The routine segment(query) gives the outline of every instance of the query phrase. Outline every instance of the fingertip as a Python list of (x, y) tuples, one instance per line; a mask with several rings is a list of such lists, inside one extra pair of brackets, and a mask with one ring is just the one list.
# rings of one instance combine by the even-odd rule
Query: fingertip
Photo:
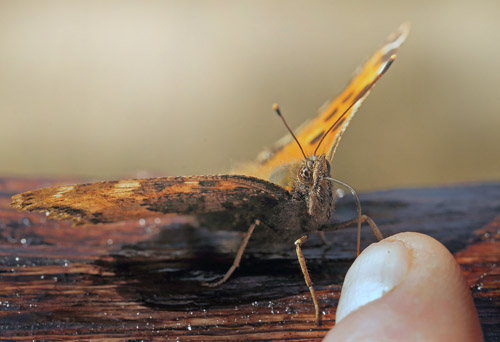
[(391, 241), (385, 240), (370, 246), (359, 256), (351, 267), (345, 278), (340, 299), (336, 313), (336, 322), (338, 323), (351, 313), (364, 305), (382, 297), (400, 283), (407, 275), (411, 260), (409, 251), (404, 244), (399, 241)]
[(469, 288), (465, 281), (459, 266), (446, 248), (436, 240), (426, 235), (415, 233), (402, 233), (388, 238), (365, 249), (351, 267), (346, 276), (336, 316), (337, 326), (326, 336), (325, 341), (353, 341), (369, 339), (384, 340), (425, 340), (482, 341), (482, 334), (477, 314)]

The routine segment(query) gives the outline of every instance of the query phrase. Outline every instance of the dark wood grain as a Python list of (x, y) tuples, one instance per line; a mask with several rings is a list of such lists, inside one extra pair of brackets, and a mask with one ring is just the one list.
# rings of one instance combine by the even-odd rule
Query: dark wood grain
[[(318, 236), (312, 236), (304, 247), (309, 269), (318, 290), (320, 306), (324, 313), (322, 326), (314, 327), (314, 310), (295, 257), (294, 246), (284, 250), (255, 251), (244, 256), (241, 267), (227, 283), (218, 288), (207, 288), (199, 285), (201, 281), (214, 279), (223, 274), (232, 261), (232, 254), (228, 252), (238, 238), (232, 234), (211, 232), (186, 218), (161, 217), (120, 223), (72, 227), (70, 223), (47, 220), (43, 214), (17, 212), (9, 207), (10, 197), (17, 193), (43, 186), (74, 183), (75, 179), (63, 181), (4, 178), (0, 180), (0, 335), (13, 340), (37, 339), (147, 340), (216, 341), (236, 339), (275, 341), (288, 340), (319, 341), (333, 325), (335, 309), (344, 275), (355, 256), (355, 228), (329, 233), (327, 237), (335, 243), (329, 247), (322, 245)], [(438, 239), (455, 254), (471, 287), (487, 341), (500, 341), (500, 215), (500, 183), (436, 188), (395, 190), (365, 194), (361, 198), (364, 211), (375, 219), (385, 235), (406, 231), (420, 231)], [(353, 216), (355, 210), (348, 200), (338, 204), (337, 218), (341, 220)], [(362, 239), (364, 247), (375, 239), (367, 232)]]

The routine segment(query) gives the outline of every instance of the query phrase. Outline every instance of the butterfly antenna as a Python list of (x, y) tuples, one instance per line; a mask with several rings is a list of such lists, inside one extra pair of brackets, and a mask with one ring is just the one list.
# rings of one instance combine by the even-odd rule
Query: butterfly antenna
[(288, 125), (286, 121), (282, 115), (279, 107), (277, 104), (273, 104), (272, 108), (282, 120), (285, 126), (296, 142), (300, 149), (305, 159), (307, 159), (307, 157), (301, 145), (296, 137), (293, 132)]
[(366, 87), (364, 89), (361, 93), (357, 95), (355, 99), (350, 105), (334, 123), (330, 127), (323, 135), (316, 148), (313, 155), (316, 155), (317, 150), (318, 150), (325, 138), (334, 127), (343, 119), (344, 115), (352, 109), (352, 107), (358, 103), (373, 87), (376, 83), (385, 73), (389, 68), (396, 58), (396, 56), (394, 53), (389, 59), (378, 76)]

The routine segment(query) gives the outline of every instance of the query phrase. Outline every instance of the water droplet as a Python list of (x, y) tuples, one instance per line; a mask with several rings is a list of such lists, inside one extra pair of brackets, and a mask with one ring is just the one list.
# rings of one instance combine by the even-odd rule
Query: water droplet
[(113, 244), (113, 240), (112, 239), (108, 239), (107, 241), (107, 245), (112, 245)]
[(20, 241), (21, 244), (25, 245), (27, 242), (28, 241), (24, 238), (23, 237)]
[(15, 261), (18, 262), (19, 261), (19, 257), (15, 257)]
[(43, 280), (45, 277), (44, 275), (41, 275), (40, 278), (41, 279)]
[(154, 221), (155, 224), (160, 224), (161, 223), (161, 219), (159, 218), (155, 218)]
[(139, 218), (139, 222), (140, 226), (144, 227), (146, 223), (145, 219), (141, 218), (140, 220)]
[(191, 325), (188, 325), (187, 328), (190, 332), (192, 329)]
[(336, 196), (339, 198), (343, 198), (345, 194), (344, 190), (342, 189), (336, 189)]
[(28, 218), (24, 218), (22, 221), (25, 226), (29, 226), (30, 224), (30, 220)]

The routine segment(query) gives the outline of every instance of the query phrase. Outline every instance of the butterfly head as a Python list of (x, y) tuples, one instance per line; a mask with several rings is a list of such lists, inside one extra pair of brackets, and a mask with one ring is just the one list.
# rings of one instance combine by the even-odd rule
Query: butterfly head
[(291, 183), (291, 189), (294, 197), (305, 201), (307, 206), (307, 211), (314, 221), (321, 225), (327, 222), (333, 212), (334, 205), (333, 188), (332, 184), (328, 179), (330, 176), (330, 164), (325, 154), (316, 155), (316, 151), (310, 156), (306, 155), (300, 143), (286, 122), (280, 111), (279, 107), (275, 104), (272, 108), (282, 120), (284, 124), (296, 142), (304, 158), (302, 162), (298, 164), (294, 178)]
[(333, 186), (328, 179), (330, 176), (330, 164), (325, 155), (313, 156), (305, 158), (297, 170), (293, 189), (294, 195), (305, 200), (307, 207), (307, 211), (309, 215), (322, 224), (327, 222), (333, 211), (334, 204), (333, 191)]
[(319, 157), (314, 155), (307, 158), (302, 162), (300, 167), (297, 173), (297, 180), (302, 184), (308, 186), (317, 187), (320, 179), (324, 177), (329, 177), (330, 166), (324, 155)]

